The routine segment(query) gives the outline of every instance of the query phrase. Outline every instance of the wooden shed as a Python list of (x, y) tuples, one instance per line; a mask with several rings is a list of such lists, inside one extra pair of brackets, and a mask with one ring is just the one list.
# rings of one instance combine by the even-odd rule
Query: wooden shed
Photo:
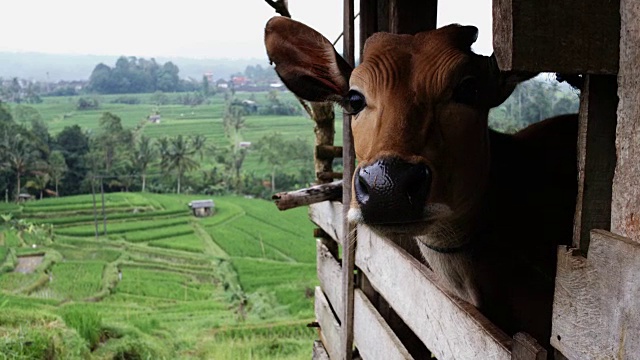
[[(640, 2), (629, 0), (559, 0), (553, 1), (493, 0), (494, 48), (501, 69), (536, 72), (558, 72), (582, 76), (578, 149), (578, 192), (572, 247), (559, 247), (555, 292), (551, 343), (556, 350), (556, 358), (581, 359), (640, 359), (640, 174), (640, 22)], [(323, 201), (310, 206), (310, 218), (319, 227), (316, 231), (319, 286), (315, 291), (315, 307), (320, 339), (314, 344), (313, 359), (399, 359), (426, 358), (429, 350), (437, 359), (545, 359), (547, 352), (525, 333), (511, 337), (495, 326), (473, 307), (444, 291), (428, 268), (393, 242), (377, 236), (363, 226), (354, 229), (344, 220), (351, 193), (350, 181), (343, 181), (342, 201)], [(354, 29), (354, 0), (344, 0), (344, 58), (354, 64), (354, 31), (359, 31), (362, 42), (374, 32), (413, 33), (436, 27), (437, 0), (360, 0), (360, 29)], [(319, 182), (329, 182), (341, 175), (350, 180), (354, 170), (354, 156), (349, 116), (344, 115), (343, 148), (334, 147), (332, 136), (317, 136), (316, 166)], [(331, 171), (330, 160), (341, 155), (344, 163), (343, 175)], [(316, 119), (318, 129), (332, 130), (332, 124)], [(316, 195), (320, 190), (311, 188), (306, 194)]]
[(188, 205), (191, 209), (194, 216), (199, 217), (204, 217), (213, 215), (214, 210), (215, 206), (214, 202), (211, 198), (206, 200), (197, 200), (191, 201)]

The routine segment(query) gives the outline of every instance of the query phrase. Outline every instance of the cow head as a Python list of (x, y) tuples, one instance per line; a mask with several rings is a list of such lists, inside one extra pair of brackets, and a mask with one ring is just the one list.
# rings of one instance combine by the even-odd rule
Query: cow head
[(375, 229), (388, 233), (401, 233), (416, 237), (432, 235), (446, 241), (433, 246), (452, 248), (461, 245), (477, 211), (480, 199), (488, 183), (490, 159), (487, 122), (489, 109), (502, 103), (517, 85), (520, 76), (509, 76), (499, 71), (494, 58), (477, 55), (469, 49), (477, 37), (477, 28), (470, 26), (452, 25), (413, 36), (377, 33), (367, 40), (360, 65), (353, 69), (337, 54), (330, 42), (316, 31), (298, 22), (277, 16), (267, 23), (265, 41), (268, 54), (282, 80), (291, 91), (308, 101), (338, 101), (352, 116), (352, 129), (358, 166), (353, 177), (353, 194), (349, 214), (350, 221), (369, 224)]

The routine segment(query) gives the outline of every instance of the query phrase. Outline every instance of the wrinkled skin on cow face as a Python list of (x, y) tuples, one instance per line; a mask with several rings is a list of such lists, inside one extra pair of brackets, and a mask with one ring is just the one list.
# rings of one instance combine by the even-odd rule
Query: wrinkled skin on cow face
[(528, 128), (513, 136), (495, 133), (487, 128), (488, 111), (505, 100), (519, 82), (534, 74), (500, 73), (494, 58), (474, 54), (470, 49), (478, 34), (475, 27), (452, 25), (413, 36), (378, 33), (367, 40), (361, 64), (353, 70), (337, 53), (328, 40), (311, 28), (289, 19), (277, 17), (270, 20), (265, 29), (265, 41), (268, 54), (284, 84), (298, 96), (311, 101), (337, 101), (352, 115), (352, 129), (358, 165), (353, 181), (353, 194), (349, 214), (350, 221), (364, 224), (394, 240), (415, 239), (425, 260), (448, 289), (476, 306), (507, 331), (526, 331), (548, 346), (556, 245), (570, 238), (575, 196), (575, 175), (576, 117), (557, 118)]

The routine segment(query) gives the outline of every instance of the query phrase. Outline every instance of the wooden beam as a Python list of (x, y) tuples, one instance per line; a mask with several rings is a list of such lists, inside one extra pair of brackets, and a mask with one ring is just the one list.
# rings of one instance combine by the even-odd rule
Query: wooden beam
[(425, 0), (421, 1), (407, 0), (389, 0), (389, 31), (393, 33), (402, 34), (414, 34), (423, 31), (431, 30), (436, 28), (437, 12), (437, 0)]
[[(351, 360), (353, 353), (353, 304), (355, 257), (355, 234), (353, 225), (348, 222), (347, 215), (351, 198), (351, 181), (355, 167), (355, 154), (351, 129), (351, 116), (344, 111), (343, 116), (343, 204), (342, 218), (343, 228), (342, 236), (343, 240), (342, 245), (342, 276), (343, 314), (341, 318), (341, 352), (344, 360)], [(344, 40), (343, 55), (346, 61), (353, 67), (355, 63), (354, 0), (344, 0), (343, 28)]]
[(356, 289), (354, 295), (354, 339), (360, 353), (364, 359), (409, 360), (414, 359), (407, 350), (382, 317), (377, 311), (361, 290)]
[(316, 158), (323, 159), (329, 159), (333, 160), (334, 158), (338, 158), (342, 157), (342, 153), (343, 151), (341, 146), (325, 145), (317, 145), (315, 148), (315, 152)]
[(315, 314), (321, 330), (320, 334), (323, 345), (332, 360), (343, 359), (343, 351), (341, 343), (341, 327), (335, 317), (323, 292), (320, 287), (316, 287), (315, 292)]
[(620, 70), (618, 80), (618, 95), (620, 99), (618, 110), (618, 119), (616, 141), (616, 148), (618, 156), (613, 185), (611, 228), (614, 232), (628, 237), (640, 243), (640, 85), (638, 81), (640, 73), (640, 25), (637, 20), (640, 15), (640, 3), (635, 0), (621, 0), (621, 11), (622, 23), (620, 49)]
[(568, 0), (546, 1), (514, 0), (493, 0), (493, 42), (495, 54), (501, 69), (534, 72), (553, 72), (603, 74), (616, 74), (618, 70), (620, 23), (619, 0)]
[(272, 198), (279, 210), (286, 210), (297, 207), (308, 205), (325, 201), (330, 201), (341, 200), (342, 196), (342, 179), (331, 183), (318, 185), (307, 188), (289, 192), (282, 192), (274, 194)]
[(556, 278), (551, 344), (570, 359), (618, 359), (635, 358), (640, 352), (640, 318), (637, 314), (640, 303), (640, 244), (629, 239), (601, 230), (593, 230), (591, 234), (590, 247), (588, 257), (576, 256), (574, 249), (558, 248), (558, 266)]
[(358, 250), (356, 254), (356, 265), (364, 272), (374, 288), (390, 303), (401, 318), (435, 355), (439, 359), (511, 359), (510, 347), (513, 340), (491, 323), (473, 306), (446, 292), (437, 282), (435, 274), (424, 265), (389, 240), (380, 238), (362, 225), (358, 230)]
[(605, 75), (586, 75), (584, 81), (584, 85), (581, 92), (578, 140), (578, 193), (574, 225), (573, 246), (582, 250), (583, 254), (587, 253), (590, 238), (589, 234), (592, 229), (598, 229), (609, 230), (611, 218), (611, 187), (614, 173), (616, 158), (615, 142), (616, 112), (618, 106), (617, 87), (617, 81), (615, 76)]

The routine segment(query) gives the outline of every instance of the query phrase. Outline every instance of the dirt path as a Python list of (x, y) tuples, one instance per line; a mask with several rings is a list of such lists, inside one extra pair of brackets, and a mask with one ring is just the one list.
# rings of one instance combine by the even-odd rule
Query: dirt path
[(33, 273), (37, 267), (41, 264), (44, 256), (42, 255), (35, 255), (33, 256), (24, 256), (18, 257), (18, 264), (14, 270), (15, 272), (27, 274), (29, 273)]

